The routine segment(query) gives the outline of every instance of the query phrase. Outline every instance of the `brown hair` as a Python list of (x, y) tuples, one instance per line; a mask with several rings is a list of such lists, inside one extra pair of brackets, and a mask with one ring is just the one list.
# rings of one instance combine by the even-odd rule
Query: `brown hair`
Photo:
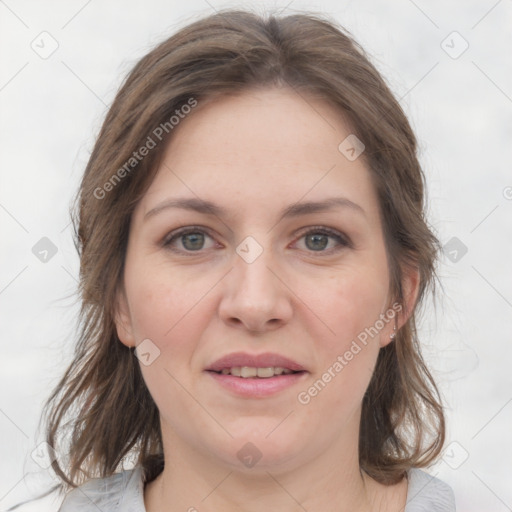
[(121, 468), (128, 458), (144, 467), (147, 480), (154, 479), (164, 466), (159, 412), (143, 380), (134, 352), (119, 341), (114, 323), (117, 295), (120, 289), (132, 211), (153, 180), (167, 140), (173, 132), (167, 124), (166, 138), (137, 162), (130, 160), (152, 133), (192, 99), (200, 103), (219, 96), (243, 92), (252, 87), (289, 87), (300, 94), (313, 95), (341, 109), (349, 120), (354, 132), (366, 147), (364, 155), (378, 196), (390, 271), (390, 293), (393, 300), (403, 303), (402, 279), (407, 268), (419, 270), (419, 291), (412, 313), (392, 343), (381, 349), (373, 377), (363, 400), (359, 445), (360, 467), (374, 479), (385, 484), (397, 483), (410, 467), (425, 467), (437, 459), (445, 439), (445, 423), (438, 390), (420, 354), (415, 323), (416, 313), (428, 287), (435, 289), (435, 263), (440, 244), (426, 223), (424, 211), (424, 176), (416, 155), (416, 139), (399, 104), (360, 46), (336, 23), (315, 14), (304, 13), (281, 17), (273, 15), (262, 16), (244, 11), (221, 11), (186, 26), (147, 54), (135, 66), (120, 89), (106, 117), (84, 173), (76, 202), (78, 214), (74, 217), (75, 241), (80, 257), (80, 333), (72, 363), (46, 403), (47, 441), (59, 454), (52, 466), (65, 485), (74, 486), (91, 477), (107, 477)]

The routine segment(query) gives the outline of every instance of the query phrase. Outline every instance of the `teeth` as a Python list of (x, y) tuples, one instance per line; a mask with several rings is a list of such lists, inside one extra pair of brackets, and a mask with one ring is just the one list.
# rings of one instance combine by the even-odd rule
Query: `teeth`
[(257, 371), (257, 376), (261, 378), (268, 378), (274, 376), (274, 368), (270, 367), (268, 368), (259, 368), (255, 371)]
[(285, 374), (290, 374), (294, 372), (290, 370), (280, 367), (267, 367), (263, 368), (247, 367), (234, 367), (232, 368), (228, 368), (222, 369), (220, 373), (224, 375), (231, 375), (244, 378), (270, 378), (274, 376)]
[(241, 367), (240, 372), (240, 376), (244, 378), (247, 378), (256, 377), (258, 373), (258, 369), (257, 368), (245, 367)]

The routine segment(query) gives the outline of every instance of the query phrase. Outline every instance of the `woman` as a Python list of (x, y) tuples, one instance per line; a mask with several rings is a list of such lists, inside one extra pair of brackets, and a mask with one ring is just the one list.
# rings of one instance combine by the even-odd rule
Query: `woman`
[(224, 11), (188, 25), (145, 56), (130, 73), (109, 111), (85, 172), (78, 199), (77, 240), (81, 260), (82, 330), (75, 358), (47, 404), (48, 443), (58, 454), (52, 466), (67, 488), (82, 485), (67, 495), (60, 511), (213, 511), (248, 510), (455, 511), (451, 488), (421, 470), (438, 459), (445, 439), (445, 423), (438, 391), (421, 357), (415, 325), (417, 310), (435, 278), (435, 259), (440, 245), (424, 219), (424, 177), (416, 156), (416, 140), (400, 106), (361, 49), (341, 28), (312, 14), (264, 18), (248, 12)]

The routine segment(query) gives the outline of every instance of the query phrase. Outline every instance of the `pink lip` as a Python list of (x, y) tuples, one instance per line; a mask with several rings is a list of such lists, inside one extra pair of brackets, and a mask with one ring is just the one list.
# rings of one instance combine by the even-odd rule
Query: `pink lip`
[(276, 393), (290, 387), (305, 378), (306, 372), (287, 374), (283, 374), (278, 376), (267, 378), (245, 378), (222, 374), (209, 371), (208, 373), (219, 385), (238, 396), (246, 398), (263, 398)]
[[(247, 398), (260, 398), (268, 396), (283, 390), (293, 385), (304, 378), (308, 372), (301, 365), (294, 361), (278, 354), (268, 353), (253, 355), (239, 352), (227, 355), (217, 360), (206, 369), (207, 373), (219, 384), (224, 388), (237, 395)], [(245, 378), (215, 373), (227, 368), (240, 367), (245, 367), (261, 368), (280, 367), (300, 373), (284, 374), (268, 378)]]
[(305, 368), (296, 362), (290, 359), (275, 353), (267, 353), (252, 355), (245, 353), (240, 352), (227, 355), (217, 360), (205, 369), (214, 372), (219, 372), (223, 369), (237, 367), (254, 367), (259, 368), (280, 367), (294, 371), (305, 371)]

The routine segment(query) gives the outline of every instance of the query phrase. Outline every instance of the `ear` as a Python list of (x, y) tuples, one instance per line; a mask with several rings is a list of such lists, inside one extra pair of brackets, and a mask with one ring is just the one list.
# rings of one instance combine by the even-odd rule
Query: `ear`
[(391, 334), (393, 334), (395, 325), (396, 325), (396, 332), (406, 323), (414, 310), (419, 291), (420, 277), (419, 268), (407, 268), (404, 271), (402, 281), (403, 302), (399, 305), (397, 301), (388, 306), (388, 310), (393, 310), (395, 314), (394, 318), (390, 320), (382, 332), (380, 338), (382, 347), (386, 346), (392, 341)]
[(133, 334), (133, 330), (130, 312), (124, 288), (124, 286), (121, 286), (117, 293), (115, 309), (115, 320), (116, 328), (119, 340), (125, 345), (129, 347), (135, 347), (135, 339)]

